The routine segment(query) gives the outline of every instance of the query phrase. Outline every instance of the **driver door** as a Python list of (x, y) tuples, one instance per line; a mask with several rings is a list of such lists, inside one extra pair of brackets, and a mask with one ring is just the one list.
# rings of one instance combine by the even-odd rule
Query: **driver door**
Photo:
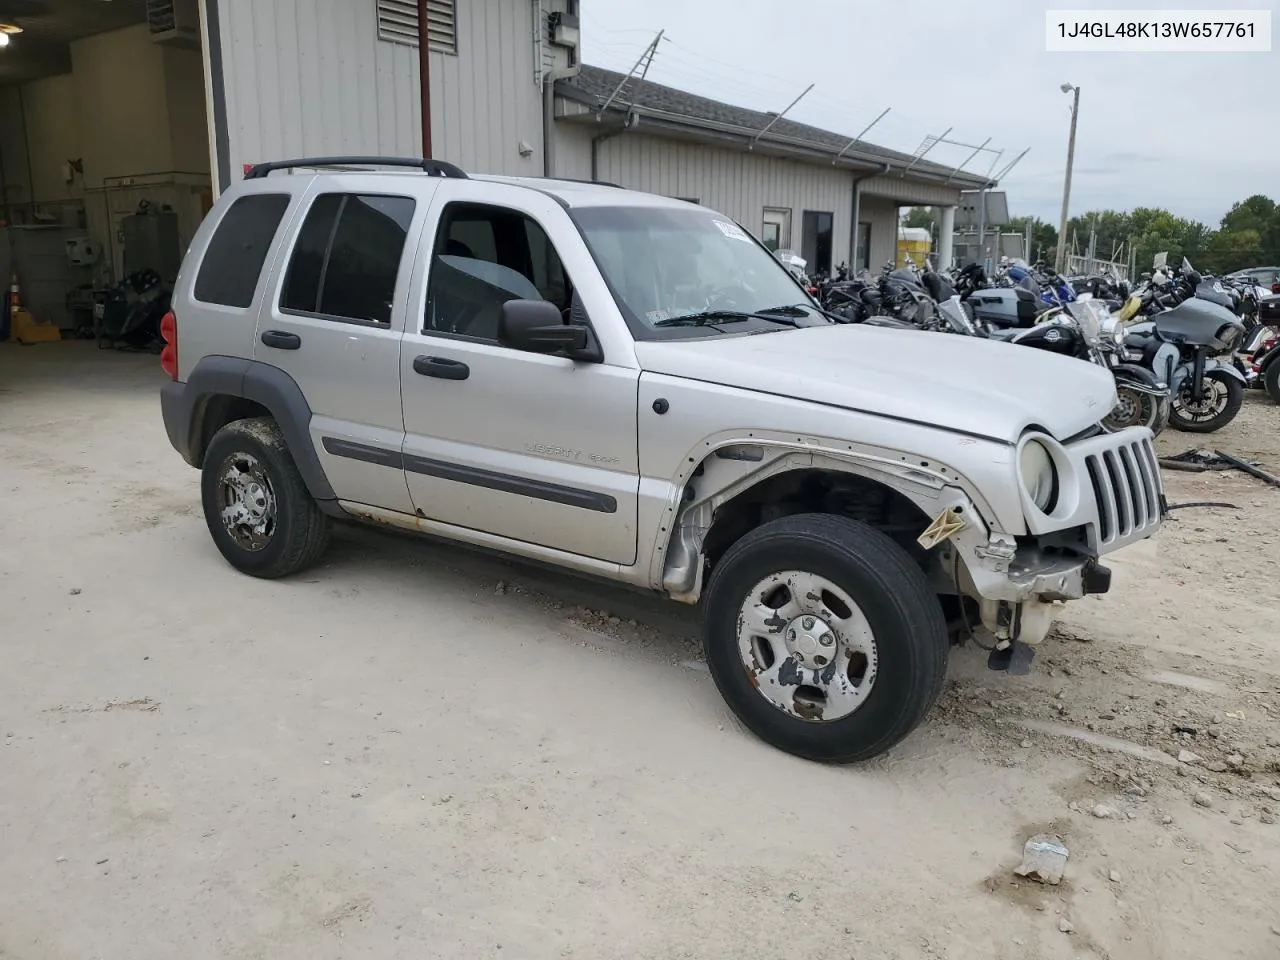
[[(606, 355), (599, 364), (512, 349), (497, 342), (498, 319), (505, 300), (546, 299), (578, 319), (613, 308), (588, 250), (566, 212), (545, 194), (489, 183), (443, 181), (432, 205), (416, 270), (417, 310), (407, 323), (399, 362), (406, 438), (403, 451), (407, 482), (415, 509), (429, 519), (623, 566), (636, 563), (638, 480), (636, 409), (639, 373), (633, 358)], [(575, 276), (593, 281), (579, 291), (574, 287)]]

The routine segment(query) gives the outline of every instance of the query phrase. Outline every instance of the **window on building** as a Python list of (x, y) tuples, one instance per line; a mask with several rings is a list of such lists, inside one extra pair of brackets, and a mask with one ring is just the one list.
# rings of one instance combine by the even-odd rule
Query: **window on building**
[(856, 270), (870, 270), (871, 222), (859, 222), (857, 226), (857, 236), (856, 243), (857, 247), (854, 260)]
[(317, 315), (334, 319), (390, 324), (397, 277), (415, 201), (409, 197), (331, 193), (318, 196), (300, 230), (286, 275), (280, 302), (281, 310)]
[(801, 255), (807, 262), (807, 269), (810, 275), (830, 275), (832, 267), (833, 241), (833, 214), (829, 212), (804, 211), (803, 218)]
[(512, 299), (545, 300), (555, 304), (564, 314), (572, 304), (572, 287), (561, 260), (549, 237), (538, 223), (523, 213), (500, 207), (459, 203), (445, 208), (434, 245), (423, 325), (423, 333), (442, 333), (496, 342), (501, 305)]
[(788, 249), (790, 245), (790, 235), (791, 213), (790, 209), (765, 207), (763, 213), (761, 239), (765, 246), (774, 252), (780, 249)]
[(198, 301), (243, 309), (250, 307), (267, 253), (291, 198), (286, 194), (255, 194), (242, 197), (233, 203), (222, 218), (206, 250), (194, 287), (194, 297)]
[[(417, 46), (419, 41), (418, 0), (376, 0), (378, 36), (380, 40)], [(429, 48), (436, 51), (456, 54), (457, 50), (455, 23), (455, 0), (427, 0)]]

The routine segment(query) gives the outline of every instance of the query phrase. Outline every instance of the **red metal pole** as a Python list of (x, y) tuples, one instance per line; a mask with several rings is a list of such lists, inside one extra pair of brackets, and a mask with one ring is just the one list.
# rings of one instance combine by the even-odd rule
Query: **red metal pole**
[(432, 148), (430, 92), (429, 37), (428, 0), (418, 0), (418, 27), (422, 142), (423, 157), (429, 159), (433, 157)]

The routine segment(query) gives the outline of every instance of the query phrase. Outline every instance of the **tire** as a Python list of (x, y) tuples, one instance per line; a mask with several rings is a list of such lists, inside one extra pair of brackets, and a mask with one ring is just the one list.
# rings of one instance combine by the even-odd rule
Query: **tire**
[[(222, 427), (213, 437), (204, 457), (201, 481), (202, 505), (208, 529), (221, 554), (237, 571), (270, 580), (293, 574), (317, 563), (328, 544), (329, 520), (318, 508), (299, 472), (276, 421), (267, 417), (235, 421)], [(226, 511), (237, 511), (226, 521)]]
[(1205, 374), (1206, 385), (1218, 384), (1225, 388), (1225, 395), (1223, 404), (1212, 416), (1205, 419), (1194, 419), (1195, 415), (1184, 406), (1184, 391), (1189, 397), (1190, 384), (1184, 381), (1178, 397), (1172, 401), (1169, 417), (1169, 424), (1180, 431), (1199, 433), (1209, 433), (1217, 431), (1228, 424), (1236, 417), (1243, 403), (1244, 387), (1237, 378), (1216, 369)]
[[(938, 697), (944, 681), (949, 644), (941, 605), (917, 563), (886, 535), (858, 521), (836, 515), (799, 514), (768, 522), (736, 541), (715, 566), (704, 597), (704, 647), (709, 669), (721, 694), (738, 718), (764, 742), (789, 753), (816, 761), (844, 763), (874, 758), (901, 740), (919, 724)], [(803, 585), (819, 580), (826, 584), (813, 600), (781, 602), (792, 579)], [(817, 706), (808, 695), (825, 693), (822, 686), (805, 685), (804, 679), (825, 680), (829, 695)], [(826, 650), (833, 654), (827, 666), (815, 668), (812, 660)], [(806, 636), (802, 627), (814, 624), (828, 633)], [(796, 653), (785, 654), (796, 630), (800, 634)], [(834, 646), (825, 648), (815, 645), (834, 636)]]
[(1129, 388), (1121, 381), (1117, 381), (1116, 388), (1120, 402), (1118, 406), (1120, 416), (1114, 412), (1102, 421), (1103, 428), (1110, 432), (1116, 432), (1134, 426), (1144, 426), (1152, 430), (1153, 434), (1158, 435), (1164, 429), (1168, 422), (1170, 404), (1167, 397), (1158, 397)]
[(1280, 404), (1280, 359), (1272, 361), (1267, 367), (1263, 375), (1263, 382), (1266, 392), (1273, 402)]

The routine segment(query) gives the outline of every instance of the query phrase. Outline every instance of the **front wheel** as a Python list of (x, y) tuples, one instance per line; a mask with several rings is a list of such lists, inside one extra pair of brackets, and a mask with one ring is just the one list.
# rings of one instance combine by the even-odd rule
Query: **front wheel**
[(1118, 401), (1116, 407), (1102, 422), (1103, 428), (1109, 432), (1117, 432), (1135, 426), (1145, 426), (1157, 435), (1164, 429), (1168, 422), (1170, 414), (1170, 402), (1167, 396), (1157, 396), (1138, 390), (1122, 381), (1117, 381), (1116, 386)]
[(1184, 380), (1171, 406), (1169, 422), (1176, 429), (1188, 432), (1203, 433), (1215, 432), (1230, 423), (1238, 413), (1243, 403), (1244, 388), (1238, 379), (1220, 370), (1205, 372), (1202, 396), (1199, 402), (1193, 399), (1191, 377)]
[(917, 563), (889, 537), (865, 524), (838, 515), (800, 514), (766, 523), (739, 539), (716, 565), (704, 598), (704, 645), (710, 672), (730, 708), (751, 731), (774, 747), (808, 759), (830, 762), (864, 761), (889, 749), (918, 725), (941, 692), (949, 644), (940, 604)]

